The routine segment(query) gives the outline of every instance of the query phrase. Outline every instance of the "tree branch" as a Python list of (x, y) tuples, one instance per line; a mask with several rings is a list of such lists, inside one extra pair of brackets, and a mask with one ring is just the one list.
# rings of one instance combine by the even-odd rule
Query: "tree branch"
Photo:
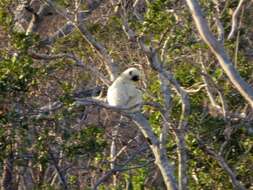
[(69, 189), (67, 184), (68, 184), (64, 174), (62, 172), (58, 165), (57, 161), (53, 154), (52, 150), (51, 150), (49, 146), (48, 151), (49, 155), (51, 158), (53, 162), (53, 164), (55, 167), (58, 174), (64, 190), (68, 190)]
[(242, 96), (247, 100), (251, 107), (252, 109), (253, 107), (253, 88), (246, 82), (242, 79), (238, 72), (234, 67), (222, 44), (219, 43), (211, 32), (207, 24), (207, 22), (204, 18), (199, 4), (196, 0), (186, 0), (187, 3), (198, 30), (202, 38), (209, 47), (218, 60), (220, 64), (220, 65), (232, 83)]
[[(42, 40), (41, 43), (43, 45), (50, 45), (52, 44), (58, 39), (66, 36), (73, 32), (76, 27), (75, 26), (73, 22), (68, 22), (58, 30), (51, 36), (49, 36)], [(83, 20), (88, 17), (88, 16), (92, 14), (92, 12), (98, 8), (103, 1), (104, 0), (98, 0), (94, 1), (91, 1), (93, 2), (89, 4), (89, 9), (86, 11), (82, 11), (77, 13), (77, 18), (78, 18), (82, 17), (82, 21)]]
[(167, 189), (173, 190), (177, 190), (177, 183), (174, 177), (173, 172), (172, 166), (170, 165), (167, 157), (166, 152), (164, 149), (160, 149), (160, 143), (155, 135), (152, 130), (148, 122), (144, 116), (140, 113), (137, 113), (130, 116), (130, 117), (139, 128), (143, 134), (146, 139), (150, 142), (149, 145), (153, 153), (156, 160), (155, 162), (158, 167), (160, 170), (164, 180)]
[(38, 11), (39, 12), (35, 12), (32, 8), (28, 6), (27, 8), (26, 6), (26, 10), (32, 13), (32, 18), (29, 24), (27, 29), (26, 30), (26, 34), (32, 33), (36, 32), (39, 26), (42, 21), (44, 16), (47, 15), (50, 9), (50, 8), (45, 2), (42, 6), (41, 4), (40, 7)]
[(182, 103), (182, 107), (180, 119), (179, 123), (178, 128), (175, 132), (178, 147), (179, 167), (178, 180), (179, 178), (179, 189), (181, 190), (186, 189), (188, 185), (187, 184), (187, 156), (186, 151), (185, 136), (185, 132), (187, 127), (188, 121), (188, 116), (190, 112), (190, 106), (188, 94), (186, 92), (180, 85), (178, 82), (170, 72), (163, 69), (161, 61), (156, 49), (149, 47), (144, 44), (143, 38), (139, 38), (139, 43), (145, 53), (152, 68), (169, 81), (174, 87), (177, 93), (181, 98)]
[(201, 149), (206, 153), (216, 160), (223, 169), (228, 175), (230, 178), (235, 189), (242, 190), (246, 190), (246, 189), (237, 179), (236, 175), (228, 165), (223, 157), (207, 146), (198, 138), (198, 144)]
[(243, 4), (247, 1), (243, 0), (240, 0), (240, 1), (236, 9), (233, 14), (232, 19), (232, 25), (231, 30), (228, 36), (228, 40), (230, 40), (234, 37), (236, 30), (237, 32), (238, 22), (238, 18), (240, 14), (241, 8), (242, 10)]

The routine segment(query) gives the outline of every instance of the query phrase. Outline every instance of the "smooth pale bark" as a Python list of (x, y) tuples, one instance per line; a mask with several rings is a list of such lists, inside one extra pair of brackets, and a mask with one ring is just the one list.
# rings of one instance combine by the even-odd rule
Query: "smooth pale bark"
[(232, 83), (239, 92), (248, 102), (253, 109), (253, 88), (246, 82), (245, 82), (234, 67), (230, 58), (226, 52), (224, 46), (218, 42), (210, 30), (208, 26), (207, 22), (202, 13), (201, 8), (197, 0), (186, 0), (187, 4), (189, 8), (196, 25), (197, 28), (202, 38), (211, 50), (218, 60), (220, 65)]
[(148, 141), (151, 149), (155, 158), (155, 163), (158, 167), (160, 170), (164, 180), (164, 182), (167, 188), (167, 190), (176, 190), (178, 189), (176, 180), (175, 179), (173, 174), (173, 170), (169, 163), (165, 150), (160, 148), (160, 143), (155, 135), (152, 130), (146, 118), (140, 113), (136, 113), (131, 116), (131, 118), (138, 127)]
[(236, 9), (233, 14), (232, 19), (232, 25), (231, 30), (228, 36), (228, 40), (232, 39), (234, 36), (238, 27), (238, 21), (239, 13), (240, 13), (244, 3), (247, 1), (243, 0), (240, 0), (240, 1)]
[(188, 95), (185, 90), (181, 87), (179, 83), (174, 77), (171, 72), (164, 70), (162, 66), (161, 59), (157, 52), (154, 48), (146, 46), (143, 40), (144, 39), (139, 39), (139, 43), (142, 48), (142, 49), (146, 54), (148, 60), (152, 68), (155, 70), (169, 82), (173, 85), (177, 93), (181, 98), (182, 104), (182, 111), (180, 119), (178, 128), (176, 129), (175, 130), (176, 140), (178, 148), (177, 150), (178, 156), (178, 189), (181, 190), (186, 190), (188, 186), (187, 169), (187, 155), (185, 139), (185, 132), (187, 127), (188, 121), (188, 116), (190, 112), (190, 104)]

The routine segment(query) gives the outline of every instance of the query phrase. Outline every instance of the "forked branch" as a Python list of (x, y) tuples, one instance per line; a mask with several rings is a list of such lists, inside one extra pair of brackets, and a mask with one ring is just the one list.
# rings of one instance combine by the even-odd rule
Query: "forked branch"
[(218, 60), (220, 65), (234, 86), (239, 92), (248, 102), (253, 109), (253, 88), (242, 78), (238, 72), (234, 67), (232, 62), (230, 58), (226, 52), (224, 46), (218, 42), (209, 28), (206, 20), (203, 15), (201, 8), (197, 0), (186, 0), (187, 4), (189, 8), (196, 25), (197, 28), (200, 35), (204, 41), (209, 47)]

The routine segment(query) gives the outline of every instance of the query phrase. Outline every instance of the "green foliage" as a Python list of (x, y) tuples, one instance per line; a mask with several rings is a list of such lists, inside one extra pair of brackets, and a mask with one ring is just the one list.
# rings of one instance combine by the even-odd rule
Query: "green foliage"
[(17, 56), (16, 58), (15, 54), (13, 57), (9, 57), (4, 60), (1, 61), (0, 72), (1, 77), (0, 78), (0, 88), (2, 92), (11, 91), (11, 90), (16, 91), (26, 91), (30, 84), (35, 82), (34, 80), (33, 82), (33, 77), (36, 73), (36, 69), (33, 68), (31, 59), (29, 57), (25, 57)]
[(8, 29), (8, 27), (11, 23), (13, 18), (11, 16), (10, 12), (8, 10), (9, 5), (10, 7), (11, 1), (12, 0), (4, 0), (0, 2), (0, 26), (5, 27), (3, 28)]
[(148, 4), (148, 9), (145, 15), (145, 16), (142, 28), (142, 32), (147, 33), (153, 32), (152, 33), (156, 36), (154, 37), (158, 39), (160, 35), (166, 28), (170, 28), (174, 23), (175, 25), (175, 19), (173, 15), (173, 14), (170, 13), (165, 11), (164, 10), (169, 7), (168, 4), (169, 1), (165, 0), (159, 0), (152, 3)]
[(182, 64), (180, 65), (180, 69), (177, 69), (175, 72), (175, 77), (184, 87), (188, 87), (196, 83), (200, 78), (198, 70), (197, 71), (196, 67), (192, 67), (192, 65), (185, 63), (187, 64)]
[(67, 7), (70, 5), (71, 5), (71, 1), (69, 0), (57, 0), (57, 2), (56, 0), (57, 4), (62, 6)]
[(132, 179), (133, 188), (136, 189), (140, 189), (140, 190), (144, 189), (144, 185), (145, 179), (147, 175), (147, 170), (145, 168), (141, 168), (136, 170), (136, 175), (133, 175), (131, 179)]
[(103, 132), (101, 128), (98, 128), (94, 126), (86, 128), (85, 128), (71, 135), (69, 139), (63, 146), (64, 149), (66, 153), (69, 157), (74, 157), (77, 155), (82, 155), (82, 154), (87, 156), (96, 154), (101, 151), (102, 151), (106, 143), (103, 138)]
[(38, 73), (38, 69), (33, 66), (33, 62), (31, 58), (28, 54), (27, 51), (30, 46), (36, 41), (36, 37), (31, 36), (27, 36), (24, 34), (14, 34), (12, 44), (15, 49), (16, 52), (11, 55), (10, 56), (8, 52), (3, 51), (0, 55), (4, 58), (0, 61), (0, 90), (2, 93), (4, 92), (19, 91), (26, 91), (29, 86), (35, 84), (36, 82), (35, 77)]

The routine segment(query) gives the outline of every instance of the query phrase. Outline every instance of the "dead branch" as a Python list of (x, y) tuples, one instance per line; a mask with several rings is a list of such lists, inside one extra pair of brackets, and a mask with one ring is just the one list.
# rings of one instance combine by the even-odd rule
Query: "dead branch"
[(223, 157), (215, 152), (214, 150), (206, 145), (198, 138), (198, 144), (200, 148), (201, 149), (207, 154), (209, 155), (219, 163), (219, 164), (228, 175), (230, 178), (233, 185), (235, 189), (242, 190), (246, 190), (246, 189), (237, 179), (236, 175), (229, 166)]
[[(58, 39), (66, 36), (73, 32), (76, 27), (75, 26), (72, 22), (67, 21), (67, 23), (59, 29), (51, 36), (49, 36), (45, 38), (41, 41), (41, 45), (50, 45), (52, 44)], [(97, 0), (89, 3), (89, 9), (86, 11), (79, 11), (77, 14), (77, 18), (80, 18), (81, 16), (82, 20), (83, 20), (90, 16), (94, 10), (95, 10), (100, 6), (103, 1), (104, 0)]]
[(90, 71), (94, 74), (107, 86), (109, 86), (111, 82), (95, 67), (91, 66), (95, 64), (93, 59), (90, 56), (89, 58), (89, 62), (90, 60), (91, 64), (87, 64), (85, 63), (73, 54), (67, 53), (54, 54), (50, 54), (38, 53), (31, 49), (29, 49), (28, 53), (30, 54), (32, 58), (36, 59), (51, 60), (63, 58), (67, 58), (75, 62), (75, 65), (78, 66), (85, 68)]
[(52, 160), (54, 166), (55, 166), (57, 173), (58, 174), (64, 190), (68, 190), (69, 189), (67, 184), (68, 184), (64, 174), (63, 173), (58, 165), (57, 161), (51, 149), (50, 148), (49, 146), (48, 151), (48, 152)]
[(26, 34), (32, 33), (36, 32), (40, 24), (43, 20), (44, 17), (49, 13), (50, 9), (50, 7), (45, 3), (42, 5), (41, 5), (38, 11), (39, 12), (35, 12), (31, 7), (27, 6), (26, 9), (28, 11), (32, 14), (32, 18), (29, 24), (27, 29), (26, 30)]
[(236, 30), (237, 32), (238, 24), (238, 18), (240, 14), (241, 8), (242, 10), (243, 4), (247, 1), (243, 0), (240, 0), (240, 1), (236, 9), (233, 14), (232, 19), (232, 26), (230, 32), (228, 36), (228, 40), (230, 40), (234, 37)]
[(97, 180), (93, 188), (93, 190), (97, 190), (100, 184), (101, 184), (108, 178), (112, 175), (118, 173), (118, 172), (122, 172), (130, 170), (144, 167), (148, 165), (149, 164), (153, 163), (153, 159), (152, 161), (149, 161), (143, 164), (131, 167), (127, 167), (127, 164), (134, 159), (137, 155), (147, 149), (145, 148), (147, 147), (144, 147), (142, 148), (134, 154), (129, 157), (124, 163), (123, 165), (122, 163), (122, 166), (115, 167), (115, 168), (108, 171), (101, 177)]
[(176, 180), (175, 180), (172, 167), (169, 163), (166, 153), (165, 149), (160, 149), (160, 143), (155, 135), (152, 130), (146, 118), (140, 113), (137, 113), (130, 116), (130, 117), (139, 128), (143, 134), (146, 139), (148, 140), (149, 144), (150, 147), (154, 155), (155, 159), (155, 164), (157, 165), (161, 172), (167, 189), (174, 190), (178, 189)]
[(88, 30), (84, 24), (83, 22), (82, 24), (81, 24), (77, 26), (80, 31), (82, 34), (84, 38), (99, 54), (101, 56), (102, 60), (105, 60), (105, 66), (110, 77), (110, 80), (113, 81), (116, 79), (117, 75), (117, 68), (115, 67), (115, 63), (114, 61), (105, 48), (99, 42), (98, 43), (94, 37)]
[(196, 0), (186, 0), (187, 4), (189, 8), (196, 25), (197, 28), (202, 38), (209, 47), (218, 60), (220, 64), (220, 65), (232, 83), (241, 95), (247, 100), (251, 107), (252, 109), (253, 107), (253, 90), (251, 86), (246, 82), (242, 78), (234, 67), (230, 58), (226, 52), (224, 46), (217, 41), (212, 33), (209, 28), (207, 22), (204, 18), (201, 8), (199, 4)]

